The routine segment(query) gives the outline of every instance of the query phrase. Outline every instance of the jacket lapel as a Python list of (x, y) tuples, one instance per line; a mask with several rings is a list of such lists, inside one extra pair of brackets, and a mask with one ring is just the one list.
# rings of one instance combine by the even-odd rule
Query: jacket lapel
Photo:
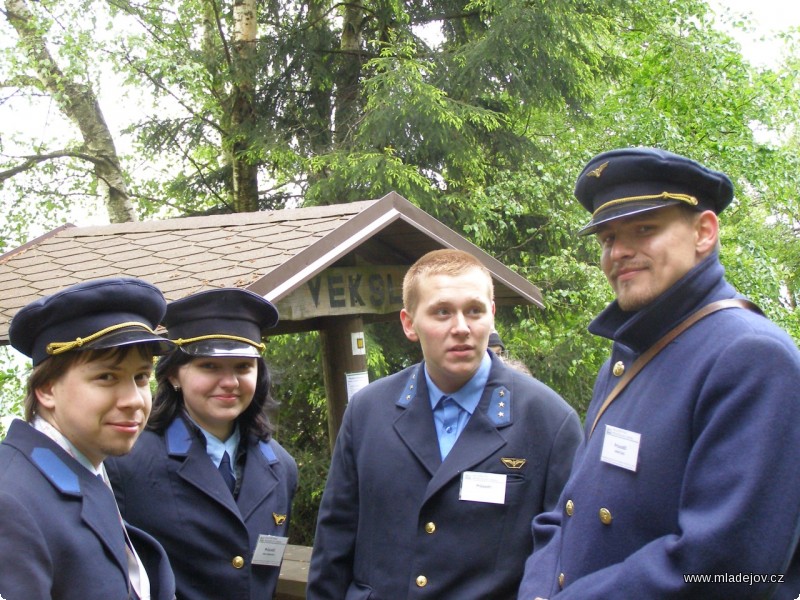
[(128, 568), (125, 537), (123, 530), (123, 525), (114, 500), (112, 491), (101, 481), (89, 475), (94, 481), (81, 482), (85, 487), (81, 514), (81, 518), (106, 546), (125, 575), (126, 581), (128, 578)]
[(485, 460), (505, 445), (506, 441), (494, 425), (487, 417), (485, 412), (487, 403), (486, 393), (450, 452), (440, 467), (435, 473), (427, 488), (424, 501), (426, 501), (454, 478), (458, 477), (465, 471), (469, 470)]
[(80, 500), (81, 504), (81, 519), (98, 538), (114, 559), (127, 581), (128, 575), (127, 560), (122, 522), (111, 490), (99, 479), (93, 475), (46, 436), (25, 424), (21, 424), (13, 433), (14, 440), (19, 442), (16, 447), (29, 456), (31, 461), (51, 484), (62, 494)]
[(278, 478), (273, 469), (278, 463), (278, 459), (269, 443), (262, 441), (254, 444), (248, 439), (248, 453), (243, 475), (242, 483), (237, 502), (243, 518), (247, 519), (272, 493), (278, 484)]
[(394, 428), (397, 434), (411, 452), (427, 470), (431, 476), (435, 474), (442, 464), (440, 451), (426, 384), (422, 364), (413, 368), (404, 388), (395, 405), (403, 409), (394, 422)]
[(241, 518), (238, 506), (222, 478), (207, 454), (202, 440), (190, 431), (182, 418), (178, 417), (174, 419), (168, 428), (165, 436), (168, 452), (171, 458), (183, 461), (177, 470), (178, 475), (188, 483), (203, 493), (221, 504)]
[(499, 430), (511, 424), (512, 420), (511, 391), (503, 385), (504, 377), (504, 367), (497, 358), (493, 358), (490, 375), (478, 406), (444, 462), (442, 462), (422, 364), (415, 366), (396, 404), (404, 409), (394, 423), (395, 430), (408, 448), (426, 468), (432, 477), (426, 492), (425, 500), (427, 500), (464, 471), (473, 468), (500, 450), (507, 442)]

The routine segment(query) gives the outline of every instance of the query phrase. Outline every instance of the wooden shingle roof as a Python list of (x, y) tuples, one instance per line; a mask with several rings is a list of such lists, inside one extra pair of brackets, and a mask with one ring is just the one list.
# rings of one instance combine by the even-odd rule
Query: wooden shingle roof
[(63, 226), (0, 257), (0, 343), (8, 343), (7, 332), (11, 317), (25, 304), (71, 284), (95, 278), (124, 275), (141, 278), (158, 286), (170, 301), (204, 289), (223, 287), (245, 287), (277, 303), (315, 275), (346, 257), (367, 264), (411, 264), (429, 250), (446, 247), (460, 248), (475, 253), (494, 275), (497, 304), (542, 304), (539, 292), (532, 284), (394, 192), (379, 200), (277, 211), (180, 218), (89, 227)]

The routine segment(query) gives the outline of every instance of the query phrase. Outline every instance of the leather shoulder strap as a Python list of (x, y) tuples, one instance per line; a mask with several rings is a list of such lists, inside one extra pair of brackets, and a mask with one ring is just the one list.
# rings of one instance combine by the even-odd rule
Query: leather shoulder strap
[(652, 359), (665, 347), (683, 332), (705, 317), (720, 310), (731, 308), (744, 308), (762, 314), (761, 309), (747, 299), (727, 299), (714, 302), (706, 305), (692, 314), (663, 336), (635, 361), (631, 368), (627, 371), (605, 399), (596, 416), (589, 433), (590, 438), (600, 418), (611, 403), (623, 390), (628, 384), (646, 365)]

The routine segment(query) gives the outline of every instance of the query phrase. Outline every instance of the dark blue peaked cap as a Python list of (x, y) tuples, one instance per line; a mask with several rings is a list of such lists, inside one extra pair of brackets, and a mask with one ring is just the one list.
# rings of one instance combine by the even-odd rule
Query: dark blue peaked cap
[(141, 343), (153, 344), (155, 354), (164, 354), (174, 347), (172, 343), (153, 333), (166, 311), (166, 302), (162, 293), (158, 288), (142, 280), (131, 278), (109, 278), (86, 281), (63, 289), (51, 295), (43, 297), (25, 306), (17, 312), (10, 323), (9, 336), (11, 345), (25, 355), (31, 357), (34, 367), (51, 356), (70, 351), (90, 349), (104, 349)]
[(262, 296), (241, 288), (224, 288), (199, 292), (170, 303), (164, 321), (170, 338), (186, 353), (198, 356), (223, 356), (256, 357), (265, 349), (262, 339), (263, 330), (276, 326), (278, 319), (277, 309)]
[(600, 154), (589, 161), (578, 178), (574, 194), (580, 202), (592, 215), (591, 221), (580, 231), (578, 235), (594, 234), (600, 224), (620, 218), (672, 205), (683, 204), (699, 211), (711, 210), (718, 214), (730, 203), (733, 197), (733, 186), (729, 178), (723, 173), (711, 170), (688, 158), (659, 149), (642, 147), (617, 149)]

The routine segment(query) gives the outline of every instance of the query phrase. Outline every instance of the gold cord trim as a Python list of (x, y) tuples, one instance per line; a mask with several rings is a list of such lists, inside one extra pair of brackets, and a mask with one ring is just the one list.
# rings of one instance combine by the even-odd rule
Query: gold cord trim
[(221, 334), (214, 334), (212, 335), (208, 335), (185, 339), (181, 338), (172, 340), (175, 344), (179, 346), (205, 340), (216, 339), (221, 339), (241, 342), (250, 345), (263, 352), (267, 349), (265, 343), (257, 343), (247, 338), (236, 336)]
[(46, 349), (47, 355), (57, 355), (80, 347), (114, 331), (130, 327), (140, 327), (155, 335), (155, 333), (149, 326), (144, 323), (138, 322), (126, 322), (108, 327), (84, 338), (79, 337), (72, 341), (66, 342), (52, 342), (47, 345)]
[(697, 206), (699, 203), (696, 197), (690, 195), (684, 194), (665, 192), (660, 193), (662, 194), (627, 197), (616, 199), (605, 203), (595, 210), (592, 216), (595, 217), (602, 211), (612, 206), (629, 202), (641, 200), (668, 199), (672, 199), (681, 201), (693, 206)]

